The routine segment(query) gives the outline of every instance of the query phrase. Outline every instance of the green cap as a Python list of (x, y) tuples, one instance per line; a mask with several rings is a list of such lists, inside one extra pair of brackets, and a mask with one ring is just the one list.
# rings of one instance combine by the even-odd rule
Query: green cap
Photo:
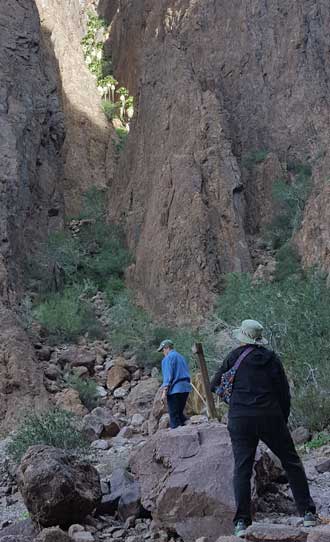
[(160, 344), (158, 349), (156, 350), (159, 352), (161, 352), (165, 347), (169, 347), (173, 348), (174, 344), (172, 340), (168, 339), (164, 339)]

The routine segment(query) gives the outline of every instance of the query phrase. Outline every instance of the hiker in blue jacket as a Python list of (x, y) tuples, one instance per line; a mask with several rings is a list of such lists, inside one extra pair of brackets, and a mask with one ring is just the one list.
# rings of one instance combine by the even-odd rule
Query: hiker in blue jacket
[(162, 389), (163, 389), (162, 398), (163, 402), (167, 399), (168, 412), (170, 417), (170, 427), (174, 429), (185, 424), (186, 419), (184, 415), (184, 410), (189, 393), (192, 388), (190, 381), (190, 375), (188, 365), (184, 357), (174, 350), (173, 342), (169, 339), (165, 339), (160, 344), (158, 351), (163, 353), (164, 357), (162, 361), (162, 370), (163, 380)]
[(235, 525), (234, 534), (239, 537), (245, 537), (246, 528), (251, 524), (251, 493), (250, 482), (255, 455), (259, 440), (263, 441), (279, 458), (286, 472), (299, 513), (304, 517), (303, 523), (306, 528), (316, 525), (315, 505), (311, 497), (307, 480), (303, 465), (297, 453), (287, 424), (290, 412), (290, 393), (288, 381), (280, 359), (273, 351), (266, 348), (267, 341), (263, 336), (263, 326), (256, 320), (243, 320), (240, 328), (234, 331), (234, 336), (241, 345), (230, 352), (215, 375), (211, 383), (211, 390), (215, 392), (222, 381), (222, 375), (231, 369), (244, 351), (246, 355), (239, 366), (236, 373), (229, 405), (228, 426), (232, 444), (235, 465), (234, 470), (234, 490), (237, 509), (234, 521)]

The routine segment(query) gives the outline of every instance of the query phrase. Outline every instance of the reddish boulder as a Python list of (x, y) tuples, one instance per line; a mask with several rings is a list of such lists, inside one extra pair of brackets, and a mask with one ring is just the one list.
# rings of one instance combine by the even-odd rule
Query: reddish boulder
[(139, 413), (145, 416), (149, 415), (150, 410), (151, 410), (156, 393), (160, 386), (159, 381), (154, 378), (150, 378), (140, 382), (132, 389), (127, 397), (126, 402), (126, 411), (128, 416), (132, 416), (136, 413)]
[(55, 526), (66, 527), (71, 524), (81, 522), (87, 515), (91, 513), (101, 499), (100, 479), (98, 473), (94, 467), (85, 461), (81, 461), (75, 456), (63, 450), (43, 445), (31, 446), (24, 456), (18, 469), (17, 476), (18, 485), (27, 508), (33, 521), (39, 525), (46, 527)]
[(131, 375), (129, 371), (125, 368), (124, 367), (118, 365), (116, 365), (109, 369), (107, 376), (107, 388), (111, 391), (113, 391), (120, 386), (123, 382), (128, 381), (131, 379)]
[(233, 459), (229, 435), (225, 426), (216, 422), (198, 425), (179, 428), (175, 430), (161, 430), (151, 437), (131, 458), (131, 469), (140, 482), (143, 506), (152, 513), (154, 519), (168, 529), (176, 532), (186, 541), (193, 541), (202, 536), (214, 541), (218, 536), (232, 533), (232, 521), (235, 510), (234, 496), (232, 486)]
[(107, 408), (101, 407), (96, 407), (90, 414), (86, 415), (83, 419), (82, 431), (86, 438), (91, 442), (98, 440), (101, 436), (106, 437), (114, 437), (120, 432), (120, 428), (116, 419), (112, 415), (111, 411)]

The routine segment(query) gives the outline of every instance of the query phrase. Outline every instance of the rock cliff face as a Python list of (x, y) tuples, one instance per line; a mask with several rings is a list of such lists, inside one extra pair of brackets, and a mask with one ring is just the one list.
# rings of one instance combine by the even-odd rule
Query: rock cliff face
[(84, 61), (81, 40), (85, 32), (86, 19), (85, 14), (92, 2), (88, 1), (84, 2), (77, 0), (35, 0), (40, 14), (43, 42), (46, 51), (50, 52), (49, 69), (54, 71), (54, 56), (59, 68), (58, 79), (65, 122), (66, 136), (62, 152), (64, 173), (63, 182), (63, 188), (66, 212), (70, 215), (76, 213), (80, 206), (81, 194), (92, 186), (105, 187), (108, 180), (112, 178), (113, 155), (112, 157), (113, 145), (109, 145), (109, 124), (101, 109), (100, 98), (95, 83), (95, 79), (89, 71)]
[(0, 166), (1, 194), (0, 217), (1, 239), (1, 296), (8, 302), (10, 297), (10, 289), (16, 284), (18, 263), (40, 240), (44, 239), (50, 229), (59, 226), (63, 213), (63, 204), (59, 183), (62, 173), (60, 152), (64, 137), (63, 115), (60, 108), (57, 92), (56, 81), (45, 74), (37, 9), (32, 0), (23, 3), (12, 0), (4, 0), (0, 7), (0, 148)]
[(2, 303), (12, 306), (19, 281), (22, 260), (44, 239), (48, 232), (61, 224), (63, 213), (63, 201), (59, 184), (62, 174), (60, 153), (64, 137), (63, 115), (60, 108), (55, 79), (45, 72), (38, 16), (34, 1), (2, 0), (0, 7), (0, 181), (0, 229), (1, 233), (0, 258), (1, 287), (0, 296), (0, 342), (1, 346), (0, 359), (1, 384), (0, 391), (0, 424), (12, 424), (15, 416), (19, 415), (18, 398), (21, 397), (20, 408), (41, 405), (45, 399), (45, 392), (28, 338), (22, 330), (10, 310), (4, 307)]
[[(299, 245), (305, 263), (322, 262), (329, 269), (329, 205), (327, 173), (327, 148), (329, 140), (329, 40), (330, 5), (325, 0), (283, 1), (248, 0), (244, 1), (207, 0), (203, 2), (191, 0), (123, 0), (113, 22), (111, 38), (115, 72), (137, 98), (138, 110), (111, 194), (112, 213), (126, 221), (130, 246), (136, 252), (136, 264), (129, 277), (141, 293), (142, 301), (154, 310), (176, 314), (207, 309), (223, 272), (251, 270), (251, 261), (247, 236), (260, 234), (272, 213), (271, 196), (273, 182), (286, 171), (288, 162), (309, 163), (313, 169), (314, 189), (305, 213)], [(253, 168), (245, 166), (262, 149), (268, 158)]]

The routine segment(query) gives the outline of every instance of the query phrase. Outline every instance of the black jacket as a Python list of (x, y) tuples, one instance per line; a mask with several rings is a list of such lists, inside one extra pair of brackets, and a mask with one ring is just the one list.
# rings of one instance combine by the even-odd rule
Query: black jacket
[[(290, 391), (288, 381), (282, 364), (278, 356), (272, 351), (260, 346), (256, 346), (243, 360), (236, 373), (233, 388), (229, 409), (229, 417), (253, 416), (266, 415), (283, 415), (287, 423), (290, 412)], [(247, 346), (241, 346), (229, 353), (211, 381), (211, 390), (215, 393), (215, 388), (220, 385), (222, 374), (230, 369), (234, 364), (238, 357)]]

